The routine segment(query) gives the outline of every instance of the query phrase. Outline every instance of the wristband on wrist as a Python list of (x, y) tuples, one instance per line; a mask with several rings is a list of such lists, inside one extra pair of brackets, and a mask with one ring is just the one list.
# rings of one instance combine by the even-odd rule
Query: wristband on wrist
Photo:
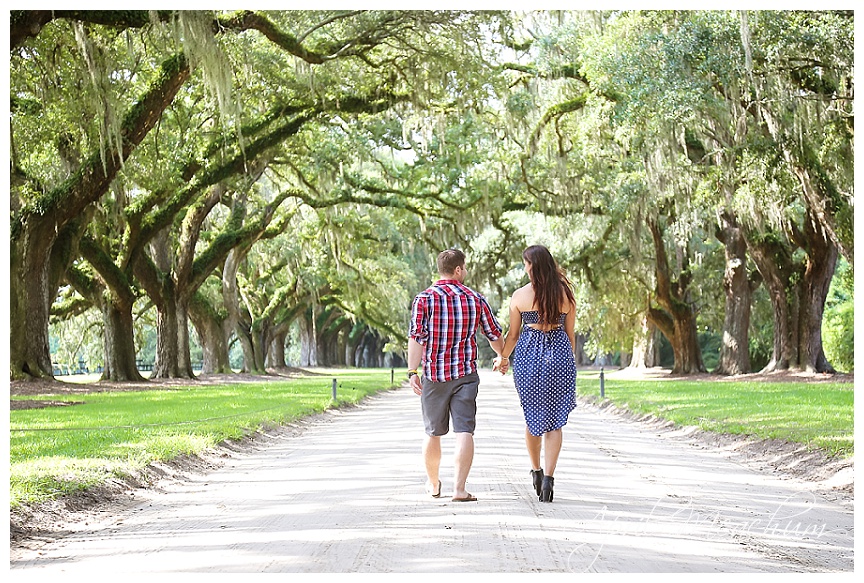
[(418, 374), (417, 369), (412, 369), (414, 370), (409, 370), (407, 376), (409, 379), (413, 376), (417, 375)]

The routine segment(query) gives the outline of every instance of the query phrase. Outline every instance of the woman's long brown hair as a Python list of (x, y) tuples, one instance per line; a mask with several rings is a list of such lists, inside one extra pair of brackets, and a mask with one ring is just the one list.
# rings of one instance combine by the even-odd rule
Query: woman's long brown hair
[(531, 265), (531, 278), (534, 291), (539, 323), (544, 324), (558, 324), (564, 297), (568, 299), (571, 304), (576, 304), (570, 282), (558, 265), (547, 248), (541, 245), (532, 245), (525, 249), (522, 255), (523, 259)]

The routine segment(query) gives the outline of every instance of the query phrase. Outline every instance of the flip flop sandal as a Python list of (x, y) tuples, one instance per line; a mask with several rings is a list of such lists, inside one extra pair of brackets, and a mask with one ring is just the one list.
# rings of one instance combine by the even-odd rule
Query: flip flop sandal
[(441, 496), (441, 491), (442, 485), (440, 479), (438, 483), (437, 493), (428, 488), (428, 485), (426, 491), (434, 498), (440, 498)]
[(453, 503), (454, 502), (471, 502), (476, 501), (479, 499), (472, 495), (473, 494), (469, 494), (465, 497), (456, 497), (452, 498)]

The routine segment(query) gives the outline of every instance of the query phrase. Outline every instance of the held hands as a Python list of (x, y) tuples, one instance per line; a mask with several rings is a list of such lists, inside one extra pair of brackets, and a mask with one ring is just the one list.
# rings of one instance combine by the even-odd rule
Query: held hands
[(509, 368), (509, 360), (507, 357), (499, 356), (494, 359), (493, 364), (493, 371), (500, 371), (503, 376)]

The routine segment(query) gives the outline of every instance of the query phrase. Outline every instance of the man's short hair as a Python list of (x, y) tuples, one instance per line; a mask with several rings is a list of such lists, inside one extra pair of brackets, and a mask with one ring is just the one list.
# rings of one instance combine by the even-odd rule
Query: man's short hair
[(455, 249), (449, 249), (440, 253), (437, 260), (437, 266), (440, 275), (450, 275), (454, 273), (456, 268), (465, 265), (465, 255), (461, 250)]

